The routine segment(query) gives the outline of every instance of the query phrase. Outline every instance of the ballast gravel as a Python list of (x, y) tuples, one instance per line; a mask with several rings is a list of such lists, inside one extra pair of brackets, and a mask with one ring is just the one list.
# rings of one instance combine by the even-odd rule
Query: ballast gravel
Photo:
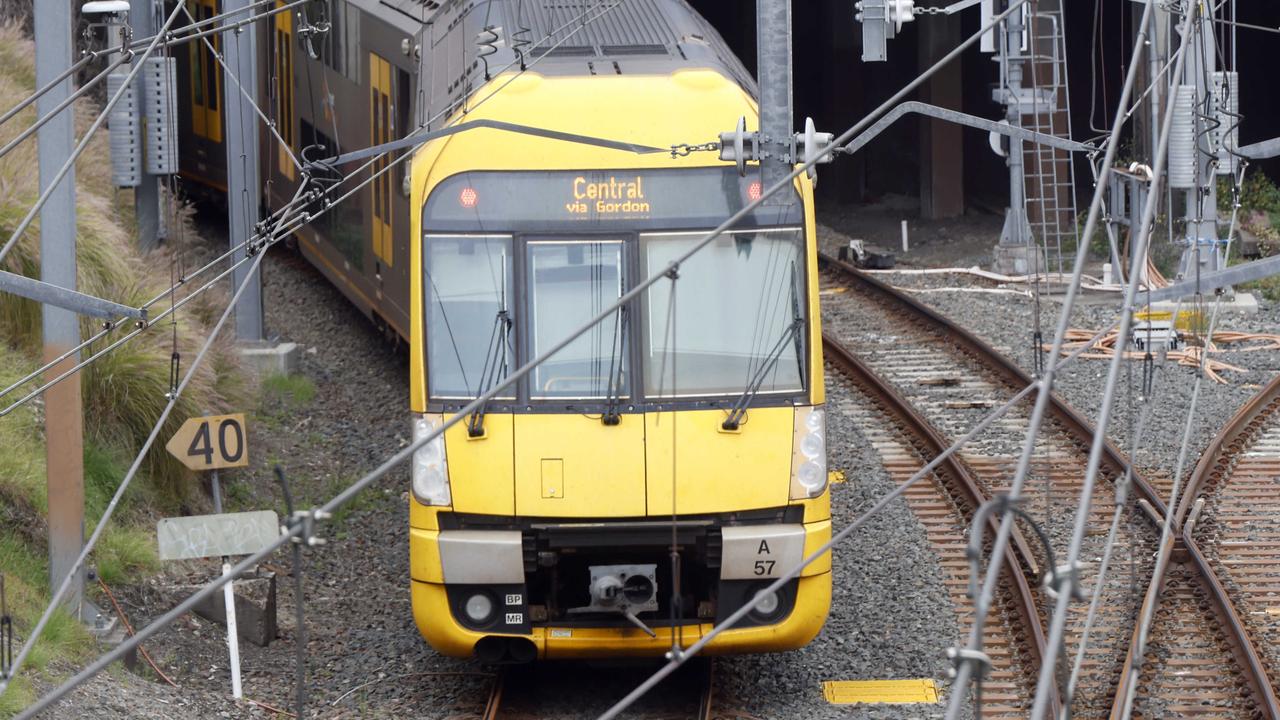
[[(821, 693), (822, 681), (933, 678), (941, 688), (946, 682), (946, 649), (957, 643), (961, 629), (943, 583), (937, 556), (931, 549), (923, 528), (904, 502), (899, 499), (871, 518), (832, 551), (833, 594), (830, 618), (815, 640), (799, 651), (725, 658), (720, 663), (725, 709), (740, 709), (760, 718), (905, 718), (942, 717), (942, 705), (829, 705)], [(828, 462), (831, 469), (844, 471), (847, 481), (832, 487), (832, 533), (838, 532), (895, 487), (883, 467), (881, 459), (849, 414), (849, 404), (866, 402), (853, 396), (861, 393), (836, 373), (827, 373)]]

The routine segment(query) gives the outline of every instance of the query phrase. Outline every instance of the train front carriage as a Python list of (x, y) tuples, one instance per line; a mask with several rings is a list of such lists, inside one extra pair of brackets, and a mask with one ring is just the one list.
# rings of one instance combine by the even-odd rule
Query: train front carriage
[[(662, 655), (675, 640), (690, 645), (830, 538), (812, 189), (801, 179), (680, 265), (678, 270), (586, 332), (414, 456), (410, 550), (414, 615), (423, 636), (441, 652), (505, 662), (542, 658)], [(499, 386), (512, 370), (543, 354), (647, 277), (663, 272), (718, 225), (761, 193), (758, 174), (696, 156), (642, 155), (494, 130), (474, 130), (424, 147), (413, 160), (414, 236), (411, 352), (414, 437), (421, 437), (480, 394)], [(756, 112), (748, 91), (724, 72), (678, 68), (672, 71), (601, 78), (525, 73), (470, 115), (655, 146), (707, 138)], [(830, 562), (824, 556), (709, 645), (708, 652), (776, 651), (805, 645), (822, 627), (830, 602)]]

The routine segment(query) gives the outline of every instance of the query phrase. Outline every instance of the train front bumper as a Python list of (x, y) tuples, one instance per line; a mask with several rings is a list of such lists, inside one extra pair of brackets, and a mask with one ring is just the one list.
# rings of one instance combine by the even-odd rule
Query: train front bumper
[[(439, 653), (463, 657), (475, 654), (494, 661), (540, 658), (645, 657), (662, 655), (671, 648), (673, 633), (683, 646), (691, 646), (749, 600), (774, 577), (779, 576), (830, 539), (829, 520), (783, 525), (755, 525), (745, 528), (714, 528), (710, 534), (724, 546), (712, 567), (683, 568), (688, 586), (696, 586), (696, 575), (718, 575), (703, 582), (705, 592), (692, 600), (682, 622), (671, 626), (669, 605), (640, 616), (654, 634), (653, 638), (620, 615), (576, 615), (547, 610), (545, 580), (530, 558), (529, 532), (517, 546), (526, 561), (513, 568), (500, 533), (475, 531), (476, 543), (458, 555), (458, 540), (465, 545), (474, 537), (458, 530), (439, 530), (411, 528), (410, 543), (413, 616), (422, 635)], [(801, 571), (801, 575), (782, 586), (778, 610), (772, 617), (749, 613), (738, 625), (717, 635), (704, 649), (709, 655), (781, 651), (805, 646), (821, 629), (829, 611), (831, 596), (830, 558), (828, 553)], [(478, 625), (466, 617), (466, 601), (478, 593), (487, 596), (494, 607), (494, 620)], [(781, 558), (773, 568), (761, 560), (760, 577), (751, 577), (758, 565), (734, 547), (759, 548), (764, 537), (763, 550)], [(658, 596), (670, 595), (669, 566), (657, 569)], [(597, 547), (593, 550), (602, 558), (635, 559), (625, 555), (626, 548)], [(493, 648), (512, 645), (511, 657)], [(559, 592), (572, 593), (572, 586)]]

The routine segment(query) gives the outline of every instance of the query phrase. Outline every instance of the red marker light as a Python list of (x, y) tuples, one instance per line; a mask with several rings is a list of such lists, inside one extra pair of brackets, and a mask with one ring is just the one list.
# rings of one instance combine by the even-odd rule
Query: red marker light
[(478, 202), (478, 194), (474, 188), (466, 187), (461, 190), (459, 197), (459, 202), (462, 207), (470, 209), (475, 207)]
[(747, 195), (750, 201), (754, 201), (759, 200), (762, 195), (762, 185), (760, 181), (752, 181), (747, 188)]

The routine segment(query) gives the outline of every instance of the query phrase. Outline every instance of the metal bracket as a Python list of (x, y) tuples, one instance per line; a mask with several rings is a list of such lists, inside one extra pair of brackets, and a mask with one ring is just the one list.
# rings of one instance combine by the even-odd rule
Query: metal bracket
[(1046, 594), (1055, 599), (1059, 597), (1061, 593), (1062, 584), (1071, 579), (1072, 600), (1082, 600), (1086, 598), (1078, 579), (1078, 575), (1081, 564), (1077, 562), (1072, 564), (1057, 566), (1045, 574), (1043, 584)]
[(111, 320), (123, 316), (146, 320), (146, 309), (134, 308), (7, 271), (0, 271), (0, 291), (8, 292), (44, 304), (53, 305), (80, 314)]
[(946, 653), (953, 666), (948, 669), (948, 675), (952, 678), (956, 677), (961, 666), (965, 664), (972, 664), (976, 667), (973, 672), (974, 679), (981, 680), (986, 678), (992, 667), (991, 659), (986, 653), (966, 648), (951, 647), (947, 649)]
[(317, 535), (317, 526), (319, 522), (330, 519), (332, 514), (316, 508), (309, 510), (299, 510), (292, 513), (289, 523), (283, 530), (286, 534), (298, 527), (298, 532), (290, 538), (293, 543), (313, 547), (327, 544), (327, 540)]

